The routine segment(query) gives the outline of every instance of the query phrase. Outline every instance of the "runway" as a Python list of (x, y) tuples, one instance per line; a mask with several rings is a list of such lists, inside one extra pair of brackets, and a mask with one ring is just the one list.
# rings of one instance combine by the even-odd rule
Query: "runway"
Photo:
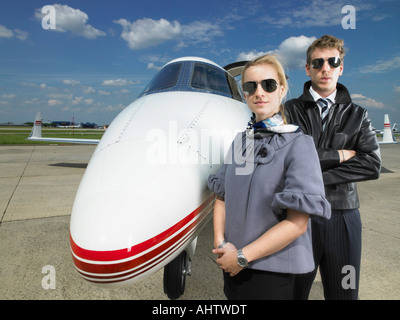
[[(76, 191), (85, 169), (95, 147), (84, 145), (41, 145), (7, 146), (1, 145), (0, 153), (0, 299), (147, 299), (166, 300), (163, 290), (163, 270), (129, 288), (113, 289), (101, 289), (93, 286), (81, 278), (75, 269), (71, 257), (69, 245), (69, 219)], [(363, 224), (363, 242), (359, 297), (363, 300), (388, 299), (400, 299), (400, 217), (399, 213), (400, 157), (400, 145), (380, 145), (384, 170), (378, 180), (358, 183), (361, 206), (360, 210)], [(191, 276), (186, 278), (186, 290), (181, 300), (224, 300), (222, 274), (215, 262), (215, 257), (211, 252), (213, 239), (211, 222), (200, 233)], [(317, 278), (313, 286), (310, 299), (315, 300), (323, 299), (321, 280)], [(54, 272), (55, 288), (49, 288), (44, 280), (50, 269)]]

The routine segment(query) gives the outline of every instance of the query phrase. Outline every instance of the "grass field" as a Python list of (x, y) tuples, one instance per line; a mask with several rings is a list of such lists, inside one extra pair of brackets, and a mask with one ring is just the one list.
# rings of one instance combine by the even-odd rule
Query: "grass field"
[[(104, 134), (104, 130), (88, 129), (73, 129), (42, 128), (42, 137), (63, 138), (97, 139), (101, 139), (102, 135)], [(25, 139), (29, 136), (32, 128), (10, 127), (0, 127), (0, 144), (4, 145), (5, 144), (66, 144), (64, 143), (50, 142), (46, 142), (30, 141)]]
[[(74, 130), (70, 129), (58, 128), (42, 128), (42, 137), (63, 138), (70, 138), (93, 139), (101, 139), (105, 131), (100, 129), (83, 129), (75, 128)], [(46, 142), (30, 141), (25, 139), (29, 136), (32, 128), (26, 127), (0, 127), (0, 145), (23, 144), (66, 144), (64, 143), (50, 142)], [(400, 133), (396, 133), (395, 136), (398, 141), (399, 139)], [(383, 136), (381, 135), (377, 135), (378, 138)]]

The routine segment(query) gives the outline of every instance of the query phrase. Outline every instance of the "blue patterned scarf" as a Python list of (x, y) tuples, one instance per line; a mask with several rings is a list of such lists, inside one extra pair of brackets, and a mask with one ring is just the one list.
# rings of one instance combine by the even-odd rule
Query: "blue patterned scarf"
[(248, 129), (254, 129), (255, 132), (260, 132), (281, 133), (285, 133), (296, 132), (299, 128), (298, 126), (290, 124), (284, 124), (283, 117), (282, 119), (281, 113), (276, 113), (275, 115), (262, 121), (256, 122), (254, 114), (248, 124)]

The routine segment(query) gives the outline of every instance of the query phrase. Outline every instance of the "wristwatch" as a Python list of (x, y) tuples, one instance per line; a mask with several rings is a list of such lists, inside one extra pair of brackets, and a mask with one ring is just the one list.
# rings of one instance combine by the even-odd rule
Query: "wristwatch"
[(241, 249), (240, 248), (237, 252), (237, 262), (240, 267), (245, 268), (248, 266), (248, 262)]

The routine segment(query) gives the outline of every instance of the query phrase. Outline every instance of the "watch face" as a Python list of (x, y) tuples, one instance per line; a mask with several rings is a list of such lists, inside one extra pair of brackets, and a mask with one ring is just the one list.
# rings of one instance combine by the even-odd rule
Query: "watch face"
[(237, 255), (237, 262), (240, 267), (245, 268), (247, 267), (248, 263), (247, 259), (246, 259), (241, 250), (238, 250)]
[(244, 268), (246, 265), (246, 259), (242, 258), (238, 258), (238, 262), (239, 266)]

